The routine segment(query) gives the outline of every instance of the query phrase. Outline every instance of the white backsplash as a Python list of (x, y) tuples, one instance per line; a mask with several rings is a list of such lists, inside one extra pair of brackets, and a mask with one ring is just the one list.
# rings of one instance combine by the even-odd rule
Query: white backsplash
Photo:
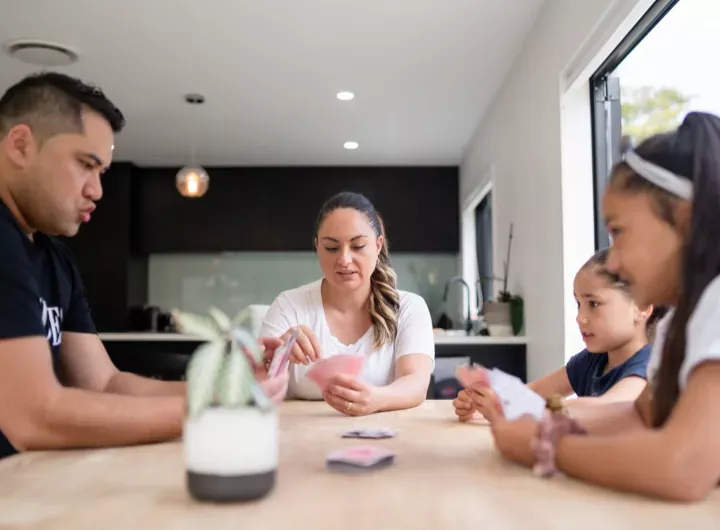
[[(179, 308), (186, 311), (205, 313), (210, 306), (215, 306), (232, 316), (250, 304), (271, 304), (280, 292), (317, 280), (322, 276), (314, 252), (244, 252), (221, 254), (165, 254), (151, 255), (149, 261), (149, 303), (166, 309)], [(459, 272), (459, 259), (457, 255), (447, 254), (401, 254), (392, 255), (393, 266), (398, 276), (398, 288), (422, 295), (430, 309), (434, 323), (443, 310), (442, 297), (446, 281)], [(460, 286), (454, 285), (448, 303), (450, 317), (459, 322)]]

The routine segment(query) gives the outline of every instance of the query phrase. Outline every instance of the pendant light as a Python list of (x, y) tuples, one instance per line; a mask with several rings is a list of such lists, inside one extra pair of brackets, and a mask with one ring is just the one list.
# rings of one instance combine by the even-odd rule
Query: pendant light
[[(200, 198), (207, 192), (209, 185), (209, 175), (205, 169), (195, 164), (195, 148), (193, 139), (190, 164), (180, 169), (176, 176), (176, 185), (177, 189), (182, 196), (189, 198)], [(204, 101), (204, 96), (197, 94), (186, 94), (185, 101), (191, 105), (201, 105)]]

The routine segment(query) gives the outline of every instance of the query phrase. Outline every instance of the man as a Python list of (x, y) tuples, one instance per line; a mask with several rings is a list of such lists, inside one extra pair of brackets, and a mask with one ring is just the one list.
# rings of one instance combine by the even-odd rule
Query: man
[[(163, 441), (181, 436), (184, 413), (184, 383), (157, 381), (118, 371), (97, 336), (76, 264), (69, 250), (52, 236), (74, 236), (82, 223), (87, 223), (102, 195), (101, 176), (111, 163), (114, 135), (124, 127), (124, 116), (99, 90), (71, 77), (53, 72), (30, 76), (8, 89), (0, 100), (0, 458), (25, 450), (122, 445)], [(263, 381), (267, 393), (277, 399), (284, 395), (284, 380)], [(282, 342), (270, 339), (261, 340), (269, 355)]]

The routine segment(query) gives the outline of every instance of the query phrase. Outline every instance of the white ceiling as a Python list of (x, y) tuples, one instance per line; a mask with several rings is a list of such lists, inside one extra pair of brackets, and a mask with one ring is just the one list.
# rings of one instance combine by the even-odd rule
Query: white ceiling
[[(196, 0), (1, 0), (0, 41), (22, 38), (39, 38), (59, 42), (79, 51), (80, 62), (58, 69), (100, 85), (125, 114), (129, 124), (117, 140), (115, 160), (131, 160), (141, 165), (178, 165), (188, 162), (194, 140), (197, 162), (207, 165), (324, 165), (387, 164), (432, 165), (458, 164), (465, 146), (503, 80), (541, 8), (543, 0)], [(0, 58), (0, 92), (37, 68), (2, 54)], [(208, 100), (200, 107), (189, 107), (182, 98), (186, 92), (201, 92)], [(340, 103), (334, 95), (343, 89), (355, 92), (355, 100)], [(358, 141), (361, 147), (353, 152), (342, 148), (346, 140)]]

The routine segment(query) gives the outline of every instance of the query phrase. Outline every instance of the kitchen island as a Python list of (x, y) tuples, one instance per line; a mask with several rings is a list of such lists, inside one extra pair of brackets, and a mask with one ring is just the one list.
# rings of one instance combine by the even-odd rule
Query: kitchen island
[[(453, 377), (455, 367), (469, 360), (490, 368), (497, 368), (516, 376), (526, 382), (526, 352), (527, 338), (523, 336), (515, 337), (464, 336), (435, 334), (436, 364), (434, 376), (427, 397), (453, 397), (458, 386)], [(183, 378), (190, 355), (204, 341), (196, 337), (174, 333), (136, 332), (123, 332), (119, 333), (98, 333), (114, 362), (120, 369), (164, 380), (179, 380)]]

